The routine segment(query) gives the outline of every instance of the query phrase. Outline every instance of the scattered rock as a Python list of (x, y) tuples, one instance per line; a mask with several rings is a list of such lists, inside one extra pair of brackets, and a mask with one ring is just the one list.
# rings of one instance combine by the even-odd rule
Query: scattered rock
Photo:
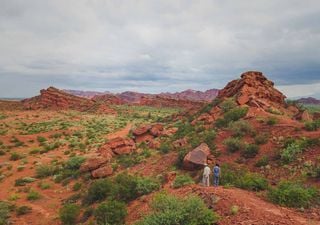
[(299, 113), (295, 115), (295, 119), (303, 121), (311, 121), (312, 119), (312, 118), (308, 112), (309, 111), (303, 110), (305, 111), (300, 111)]
[(86, 160), (81, 166), (80, 169), (81, 172), (86, 172), (94, 170), (98, 168), (105, 163), (109, 161), (109, 159), (107, 158), (102, 157), (97, 155), (87, 159)]
[(210, 154), (210, 150), (207, 144), (203, 143), (198, 146), (198, 147), (191, 151), (184, 157), (183, 164), (184, 169), (191, 170), (193, 170), (201, 168), (207, 163), (207, 159)]
[(101, 178), (106, 177), (112, 175), (113, 171), (113, 169), (110, 165), (106, 165), (104, 166), (92, 171), (91, 173), (92, 177), (97, 178)]
[(118, 155), (127, 154), (129, 154), (136, 150), (136, 147), (134, 142), (132, 139), (128, 138), (117, 137), (117, 138), (112, 139), (102, 146), (100, 148), (98, 151), (107, 155), (108, 155), (112, 154), (109, 152), (111, 152)]

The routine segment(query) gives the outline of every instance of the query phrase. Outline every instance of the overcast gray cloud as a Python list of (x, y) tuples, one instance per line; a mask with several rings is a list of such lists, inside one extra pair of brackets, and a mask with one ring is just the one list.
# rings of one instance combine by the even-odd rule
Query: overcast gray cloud
[(259, 70), (264, 72), (270, 79), (274, 80), (289, 97), (304, 96), (320, 96), (320, 2), (316, 0), (272, 0), (212, 1), (170, 0), (166, 1), (82, 0), (0, 0), (0, 96), (15, 97), (36, 95), (39, 89), (52, 85), (61, 88), (120, 91), (129, 90), (137, 90), (145, 92), (177, 91), (189, 88), (197, 89), (222, 88), (229, 80), (237, 78), (245, 70)]

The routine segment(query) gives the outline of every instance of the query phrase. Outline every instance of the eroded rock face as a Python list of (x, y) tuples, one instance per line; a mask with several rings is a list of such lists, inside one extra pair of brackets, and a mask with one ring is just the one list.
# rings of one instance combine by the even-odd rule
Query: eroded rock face
[(309, 111), (303, 110), (305, 111), (302, 111), (298, 113), (295, 115), (295, 119), (303, 121), (311, 121), (312, 119), (311, 115), (307, 112)]
[(25, 109), (35, 110), (39, 109), (60, 110), (67, 110), (88, 111), (104, 113), (115, 113), (115, 111), (109, 108), (107, 104), (99, 103), (93, 100), (73, 95), (53, 87), (49, 87), (48, 89), (44, 89), (40, 91), (40, 95), (31, 98), (25, 99), (21, 101)]
[(111, 165), (106, 165), (104, 166), (103, 166), (97, 169), (92, 171), (91, 173), (92, 177), (97, 178), (102, 178), (112, 175), (113, 171), (113, 167), (112, 169)]
[(184, 169), (191, 170), (200, 169), (198, 168), (203, 168), (204, 164), (208, 163), (207, 162), (207, 159), (210, 154), (210, 150), (207, 144), (203, 143), (202, 144), (198, 146), (198, 147), (191, 151), (184, 157), (183, 164)]
[(117, 155), (128, 154), (129, 154), (136, 150), (135, 142), (132, 139), (128, 138), (117, 137), (117, 138), (112, 139), (102, 146), (100, 148), (98, 151), (102, 154), (109, 155), (113, 153)]
[(247, 104), (253, 107), (259, 107), (267, 109), (267, 107), (278, 105), (285, 106), (285, 100), (286, 96), (281, 93), (281, 92), (274, 88), (274, 83), (266, 78), (261, 72), (255, 71), (249, 71), (242, 74), (240, 79), (229, 82), (224, 89), (220, 90), (219, 95), (218, 93), (218, 98), (224, 98), (235, 97), (238, 104), (241, 105)]
[(144, 142), (149, 143), (153, 141), (156, 137), (162, 136), (164, 129), (163, 125), (161, 124), (155, 124), (151, 125), (143, 125), (133, 130), (133, 132), (132, 132), (135, 138), (135, 142), (138, 143)]
[(89, 157), (91, 158), (86, 159), (86, 161), (81, 165), (80, 170), (82, 172), (86, 172), (94, 170), (99, 168), (100, 166), (109, 161), (109, 159), (98, 155), (94, 156)]

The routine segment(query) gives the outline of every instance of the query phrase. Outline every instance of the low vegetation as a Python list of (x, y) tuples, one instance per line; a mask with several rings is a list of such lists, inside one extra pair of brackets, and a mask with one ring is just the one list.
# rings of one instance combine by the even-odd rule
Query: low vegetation
[(194, 180), (188, 175), (186, 174), (184, 175), (178, 175), (175, 179), (172, 185), (173, 188), (179, 188), (185, 186), (185, 185), (194, 184)]
[(206, 225), (212, 225), (218, 221), (218, 215), (211, 210), (207, 208), (203, 201), (197, 196), (187, 196), (184, 198), (180, 198), (164, 193), (160, 193), (155, 196), (151, 204), (152, 212), (134, 225), (174, 225), (178, 224), (191, 225), (197, 224)]
[(108, 224), (117, 225), (123, 225), (125, 221), (125, 217), (127, 214), (126, 205), (125, 203), (114, 200), (110, 200), (100, 204), (96, 209), (94, 213), (94, 216), (98, 225), (104, 225)]

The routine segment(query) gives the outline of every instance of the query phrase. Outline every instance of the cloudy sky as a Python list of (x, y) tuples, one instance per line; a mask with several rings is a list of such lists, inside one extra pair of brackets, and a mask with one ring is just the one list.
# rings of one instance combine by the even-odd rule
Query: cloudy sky
[(61, 88), (119, 92), (127, 90), (156, 93), (164, 91), (179, 91), (190, 88), (200, 90), (224, 87), (229, 80), (238, 78), (241, 73), (248, 70), (260, 70), (276, 83), (278, 87), (290, 97), (307, 96), (320, 96), (320, 0), (261, 0), (257, 1), (247, 0), (238, 1), (224, 0), (185, 0), (151, 1), (127, 0), (0, 0), (0, 97), (26, 97), (36, 95), (40, 89), (50, 86)]

